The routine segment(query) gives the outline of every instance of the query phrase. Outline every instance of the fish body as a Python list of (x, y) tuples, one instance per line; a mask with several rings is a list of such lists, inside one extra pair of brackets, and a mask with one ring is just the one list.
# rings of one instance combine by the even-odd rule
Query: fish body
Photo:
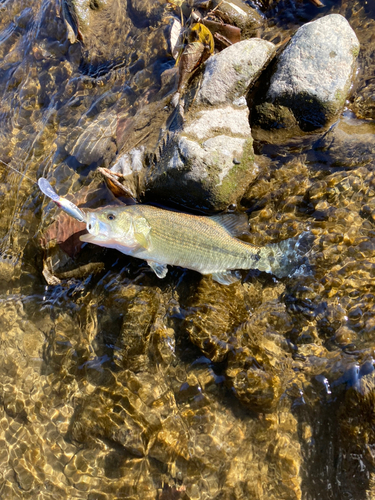
[(80, 237), (82, 241), (109, 248), (114, 248), (127, 255), (146, 260), (157, 275), (162, 279), (167, 273), (167, 265), (178, 266), (197, 271), (205, 275), (210, 273), (217, 282), (228, 284), (240, 279), (233, 271), (240, 269), (255, 269), (273, 273), (279, 276), (283, 275), (280, 263), (283, 257), (283, 249), (277, 244), (271, 244), (263, 247), (259, 247), (240, 240), (236, 237), (248, 230), (248, 222), (246, 214), (226, 214), (210, 217), (197, 216), (170, 211), (146, 205), (134, 205), (121, 207), (108, 207), (86, 213), (88, 233)]
[(229, 284), (239, 280), (239, 275), (234, 271), (240, 269), (255, 269), (273, 274), (280, 278), (288, 275), (295, 265), (296, 257), (305, 256), (304, 249), (308, 233), (303, 233), (297, 237), (260, 247), (241, 241), (236, 237), (248, 232), (248, 220), (246, 214), (225, 214), (209, 217), (196, 216), (166, 210), (146, 205), (135, 205), (120, 207), (107, 207), (91, 211), (84, 212), (71, 202), (59, 196), (46, 179), (40, 178), (38, 182), (41, 191), (72, 217), (86, 224), (88, 233), (80, 237), (81, 241), (116, 249), (125, 254), (145, 260), (159, 278), (164, 278), (168, 272), (167, 265), (175, 265), (200, 272), (202, 274), (211, 274), (213, 279), (223, 284)]

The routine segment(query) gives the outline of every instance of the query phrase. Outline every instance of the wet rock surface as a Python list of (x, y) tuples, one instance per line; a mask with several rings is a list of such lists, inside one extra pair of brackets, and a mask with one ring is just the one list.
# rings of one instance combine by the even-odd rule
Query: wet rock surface
[(188, 109), (184, 112), (181, 126), (168, 136), (150, 171), (146, 176), (146, 189), (163, 200), (177, 203), (182, 200), (186, 207), (214, 210), (223, 210), (232, 203), (236, 203), (259, 171), (254, 161), (251, 132), (249, 124), (249, 113), (245, 98), (246, 92), (275, 54), (275, 45), (255, 38), (237, 43), (210, 57), (205, 65), (202, 84), (191, 102), (187, 101), (185, 105)]
[(245, 95), (249, 88), (257, 79), (261, 73), (267, 66), (275, 54), (277, 48), (272, 44), (264, 40), (254, 38), (242, 41), (209, 58), (206, 63), (202, 82), (193, 105), (208, 104), (213, 106), (225, 104), (236, 101)]
[(244, 38), (248, 38), (256, 36), (257, 30), (263, 25), (263, 20), (261, 15), (258, 10), (239, 0), (230, 1), (224, 0), (225, 1), (213, 0), (213, 8), (220, 11), (220, 13), (224, 19), (230, 20), (233, 25), (237, 26), (241, 29), (242, 37)]
[(258, 171), (253, 161), (254, 157), (248, 117), (248, 109), (244, 102), (242, 106), (226, 106), (189, 113), (182, 132), (172, 136), (163, 150), (161, 157), (146, 176), (146, 189), (165, 202), (181, 202), (187, 207), (203, 210), (222, 210), (238, 200), (243, 194), (250, 181), (254, 179)]
[(303, 131), (312, 131), (329, 124), (336, 115), (343, 109), (355, 72), (355, 64), (359, 51), (359, 42), (354, 32), (345, 18), (336, 14), (331, 14), (301, 27), (292, 38), (290, 42), (278, 58), (276, 69), (272, 77), (263, 103), (258, 104), (255, 108), (254, 122), (265, 128), (290, 128), (297, 124)]
[(373, 156), (375, 151), (374, 134), (374, 123), (355, 120), (351, 113), (346, 113), (348, 114), (339, 120), (314, 145), (315, 154), (320, 160), (323, 163), (327, 161), (329, 155), (335, 157), (335, 164), (339, 167), (349, 168), (361, 165), (371, 165), (373, 162)]

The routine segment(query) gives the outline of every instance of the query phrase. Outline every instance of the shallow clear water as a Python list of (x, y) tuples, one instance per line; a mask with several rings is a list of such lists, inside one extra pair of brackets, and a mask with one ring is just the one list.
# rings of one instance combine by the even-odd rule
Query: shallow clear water
[[(345, 113), (331, 130), (282, 142), (277, 137), (269, 143), (260, 133), (256, 138), (257, 160), (263, 172), (241, 201), (250, 215), (253, 242), (261, 245), (310, 231), (313, 236), (307, 264), (282, 281), (258, 272), (243, 273), (243, 282), (225, 287), (195, 273), (174, 268), (160, 281), (143, 262), (102, 249), (84, 251), (72, 261), (77, 268), (92, 263), (96, 271), (63, 279), (57, 285), (47, 285), (42, 273), (45, 258), (60, 259), (51, 247), (43, 252), (40, 239), (59, 212), (43, 198), (33, 181), (43, 175), (56, 182), (59, 194), (74, 193), (91, 183), (96, 167), (110, 165), (119, 153), (143, 143), (150, 151), (156, 146), (160, 128), (169, 116), (164, 106), (170, 87), (159, 78), (162, 72), (173, 65), (165, 38), (169, 12), (163, 2), (130, 2), (131, 10), (116, 2), (104, 2), (105, 20), (93, 17), (81, 25), (86, 51), (70, 42), (58, 2), (10, 0), (0, 3), (0, 159), (29, 176), (25, 178), (0, 165), (0, 254), (0, 498), (81, 499), (365, 499), (374, 497), (375, 305), (375, 197), (373, 82), (374, 68), (374, 10), (369, 3), (330, 1), (319, 11), (309, 2), (273, 2), (266, 11), (267, 22), (260, 35), (276, 42), (286, 39), (300, 24), (330, 12), (340, 12), (349, 20), (362, 44), (357, 79)], [(101, 52), (98, 39), (111, 48)]]

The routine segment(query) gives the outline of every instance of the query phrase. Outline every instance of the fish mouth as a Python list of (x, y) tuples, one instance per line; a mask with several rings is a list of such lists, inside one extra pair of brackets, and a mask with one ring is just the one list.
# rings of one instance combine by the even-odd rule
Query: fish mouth
[(108, 240), (110, 227), (108, 229), (108, 225), (99, 220), (94, 213), (88, 213), (87, 215), (86, 228), (90, 236), (92, 236), (96, 241), (101, 240)]
[(87, 213), (86, 229), (89, 232), (80, 236), (80, 241), (87, 243), (90, 243), (101, 246), (106, 246), (109, 240), (108, 229), (93, 213)]
[(79, 237), (80, 241), (82, 241), (85, 243), (95, 243), (93, 244), (98, 245), (102, 242), (104, 244), (109, 240), (106, 238), (101, 238), (100, 236), (96, 236), (92, 234), (88, 233), (85, 234), (83, 234)]

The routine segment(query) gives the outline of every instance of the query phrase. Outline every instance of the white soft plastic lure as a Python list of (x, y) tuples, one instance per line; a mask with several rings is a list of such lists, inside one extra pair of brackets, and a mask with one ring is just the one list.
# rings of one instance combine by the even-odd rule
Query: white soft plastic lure
[(87, 217), (85, 213), (73, 203), (66, 199), (58, 195), (52, 187), (50, 183), (44, 178), (40, 178), (38, 181), (38, 185), (41, 191), (54, 202), (54, 203), (68, 214), (80, 222), (87, 222)]

